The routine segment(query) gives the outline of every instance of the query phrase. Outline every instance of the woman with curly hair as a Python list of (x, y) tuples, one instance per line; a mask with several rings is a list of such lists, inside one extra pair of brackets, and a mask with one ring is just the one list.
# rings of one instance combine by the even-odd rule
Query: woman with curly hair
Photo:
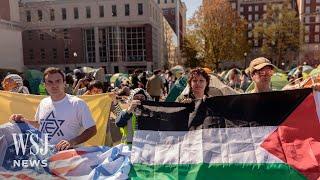
[(190, 90), (188, 94), (184, 95), (178, 97), (177, 102), (185, 103), (189, 103), (193, 101), (194, 100), (204, 99), (209, 96), (208, 95), (209, 88), (210, 76), (201, 68), (196, 68), (192, 70), (191, 71), (189, 75), (188, 84), (190, 88)]

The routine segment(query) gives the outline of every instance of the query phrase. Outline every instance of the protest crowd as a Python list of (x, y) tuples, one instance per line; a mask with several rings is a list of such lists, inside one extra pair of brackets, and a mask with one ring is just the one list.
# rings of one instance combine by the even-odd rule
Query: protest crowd
[[(137, 109), (144, 101), (163, 102), (172, 102), (195, 105), (195, 109), (199, 108), (199, 102), (205, 102), (207, 98), (233, 95), (262, 93), (276, 91), (312, 88), (316, 91), (320, 91), (320, 67), (313, 67), (306, 65), (300, 65), (288, 71), (280, 69), (271, 63), (267, 58), (260, 57), (252, 60), (246, 69), (233, 68), (219, 72), (207, 67), (199, 67), (192, 69), (177, 65), (173, 68), (164, 70), (158, 69), (151, 72), (137, 69), (131, 74), (120, 73), (112, 74), (105, 74), (103, 68), (96, 69), (88, 68), (75, 69), (71, 72), (64, 72), (58, 68), (50, 67), (43, 72), (39, 72), (37, 79), (27, 79), (25, 74), (8, 73), (1, 81), (2, 91), (24, 94), (44, 95), (48, 97), (41, 100), (33, 119), (28, 119), (22, 114), (13, 114), (9, 117), (11, 122), (25, 122), (43, 133), (50, 132), (45, 126), (45, 120), (58, 116), (63, 121), (60, 125), (61, 133), (50, 138), (49, 143), (54, 144), (57, 151), (61, 151), (79, 147), (99, 132), (87, 103), (79, 97), (101, 95), (105, 93), (111, 99), (110, 112), (105, 119), (107, 123), (105, 130), (106, 137), (104, 145), (111, 147), (120, 144), (131, 145), (137, 128), (137, 119), (141, 112)], [(205, 129), (212, 126), (214, 119), (209, 121), (197, 119), (189, 123), (189, 130)]]
[[(61, 88), (64, 88), (64, 92), (69, 95), (79, 96), (84, 95), (91, 95), (107, 93), (112, 97), (112, 103), (111, 110), (112, 114), (109, 118), (108, 131), (113, 132), (118, 139), (121, 131), (121, 142), (131, 143), (133, 134), (127, 132), (122, 129), (120, 130), (116, 127), (123, 128), (128, 126), (128, 121), (131, 127), (134, 118), (135, 109), (143, 100), (154, 101), (189, 103), (195, 100), (204, 99), (209, 97), (249, 93), (255, 93), (313, 87), (318, 90), (317, 82), (320, 76), (320, 67), (316, 68), (306, 65), (301, 65), (287, 72), (280, 69), (275, 66), (267, 59), (262, 56), (251, 61), (250, 66), (243, 70), (234, 68), (220, 72), (215, 72), (208, 67), (191, 69), (182, 67), (178, 65), (169, 70), (154, 70), (154, 72), (144, 71), (137, 69), (131, 74), (119, 73), (111, 75), (105, 75), (103, 68), (97, 69), (88, 68), (92, 71), (78, 69), (74, 69), (73, 72), (66, 73), (58, 69), (53, 70), (53, 72), (59, 72), (63, 78), (61, 84)], [(24, 79), (25, 75), (12, 74), (8, 73), (3, 79), (1, 84), (3, 91), (7, 91), (27, 94), (31, 93), (43, 95), (50, 95), (45, 78), (47, 72), (44, 72), (42, 81), (32, 87), (35, 91), (31, 92), (30, 84), (27, 79)], [(107, 140), (108, 144), (112, 146), (114, 142)]]

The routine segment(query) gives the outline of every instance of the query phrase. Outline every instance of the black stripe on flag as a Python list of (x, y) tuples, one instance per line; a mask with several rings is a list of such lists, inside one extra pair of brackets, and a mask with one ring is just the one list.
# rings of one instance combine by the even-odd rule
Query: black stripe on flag
[(147, 101), (143, 101), (140, 106), (139, 105), (135, 112), (137, 119), (137, 129), (144, 130), (152, 130), (156, 131), (160, 130), (173, 131), (184, 131), (188, 129), (188, 124), (189, 114), (194, 111), (194, 103), (186, 104), (171, 102), (161, 102)]
[(163, 102), (154, 102), (148, 101), (142, 102), (142, 105), (138, 107), (137, 116), (137, 128), (141, 130), (170, 131), (183, 131), (199, 129), (212, 128), (244, 127), (263, 126), (277, 126), (281, 124), (312, 91), (312, 89), (296, 89), (298, 90), (279, 91), (260, 93), (225, 96), (223, 96), (208, 98), (204, 101), (196, 101), (195, 104), (187, 104)]

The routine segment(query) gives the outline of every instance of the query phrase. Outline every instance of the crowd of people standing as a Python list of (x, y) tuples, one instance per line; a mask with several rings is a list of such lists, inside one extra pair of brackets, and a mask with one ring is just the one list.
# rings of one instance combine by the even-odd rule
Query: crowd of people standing
[[(266, 58), (260, 57), (251, 61), (249, 67), (245, 70), (239, 72), (237, 69), (231, 69), (228, 73), (226, 81), (220, 76), (205, 68), (200, 67), (190, 70), (177, 71), (173, 72), (168, 70), (156, 70), (151, 74), (145, 71), (135, 70), (130, 78), (122, 80), (118, 86), (105, 82), (91, 74), (86, 74), (77, 69), (65, 75), (59, 68), (49, 68), (44, 72), (43, 83), (39, 85), (39, 91), (50, 96), (46, 98), (40, 103), (35, 117), (36, 121), (25, 120), (23, 115), (12, 115), (11, 119), (17, 121), (24, 121), (38, 128), (41, 126), (41, 121), (46, 118), (50, 110), (42, 110), (44, 106), (52, 107), (52, 111), (59, 109), (58, 114), (70, 114), (64, 112), (64, 106), (67, 106), (75, 111), (75, 114), (82, 114), (81, 116), (73, 117), (65, 117), (65, 119), (71, 119), (73, 122), (67, 122), (66, 125), (74, 124), (72, 133), (65, 133), (65, 137), (53, 138), (55, 143), (60, 150), (66, 149), (78, 145), (96, 134), (96, 128), (91, 116), (86, 105), (78, 98), (71, 95), (94, 95), (109, 92), (113, 100), (111, 110), (114, 115), (114, 121), (116, 126), (120, 127), (123, 143), (131, 143), (136, 122), (135, 108), (144, 100), (155, 101), (165, 101), (165, 99), (177, 83), (183, 78), (187, 79), (186, 84), (187, 93), (181, 93), (175, 99), (176, 102), (185, 103), (190, 103), (193, 101), (203, 101), (208, 97), (215, 96), (210, 90), (212, 87), (211, 82), (213, 77), (220, 79), (225, 85), (234, 90), (236, 94), (244, 93), (252, 81), (253, 87), (251, 91), (245, 93), (256, 93), (272, 91), (271, 78), (277, 68)], [(28, 88), (24, 86), (22, 77), (16, 74), (8, 74), (2, 81), (2, 87), (4, 91), (9, 91), (19, 93), (29, 94)], [(76, 126), (74, 122), (81, 122)], [(76, 128), (83, 129), (77, 132)], [(60, 105), (63, 100), (65, 105)], [(41, 90), (41, 85), (45, 89)]]

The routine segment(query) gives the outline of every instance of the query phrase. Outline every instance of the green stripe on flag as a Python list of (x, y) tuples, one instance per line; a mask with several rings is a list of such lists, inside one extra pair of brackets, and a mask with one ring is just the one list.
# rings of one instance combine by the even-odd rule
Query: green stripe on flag
[(232, 180), (255, 180), (253, 179), (262, 180), (275, 180), (279, 179), (284, 180), (305, 180), (306, 178), (301, 174), (286, 164), (278, 163), (266, 163), (256, 164), (250, 163), (242, 164), (244, 163), (220, 164), (210, 164), (205, 163), (201, 164), (184, 164), (176, 165), (172, 164), (158, 165), (134, 164), (130, 172), (130, 177), (133, 179), (158, 179), (162, 180), (173, 179), (197, 179), (201, 180), (205, 179)]

